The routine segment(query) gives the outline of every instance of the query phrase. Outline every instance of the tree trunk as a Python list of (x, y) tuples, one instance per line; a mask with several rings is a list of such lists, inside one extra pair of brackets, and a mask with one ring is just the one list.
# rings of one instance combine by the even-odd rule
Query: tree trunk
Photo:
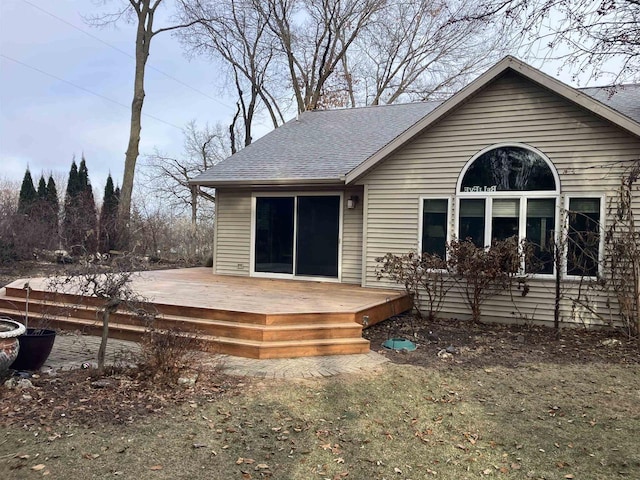
[(97, 358), (98, 364), (98, 369), (101, 374), (104, 370), (105, 358), (106, 354), (106, 350), (108, 338), (109, 326), (110, 313), (109, 308), (105, 308), (102, 313), (102, 336)]
[(107, 301), (102, 312), (102, 332), (101, 341), (98, 353), (98, 369), (101, 374), (104, 370), (104, 367), (106, 354), (106, 350), (108, 339), (110, 315), (117, 310), (121, 300), (116, 298), (112, 298)]
[(153, 35), (152, 30), (153, 16), (150, 16), (147, 8), (143, 8), (138, 14), (135, 57), (134, 93), (131, 108), (131, 121), (128, 147), (125, 156), (124, 175), (121, 190), (119, 207), (120, 221), (120, 229), (123, 235), (123, 243), (120, 247), (128, 248), (129, 235), (128, 235), (134, 177), (136, 164), (139, 154), (139, 147), (141, 131), (141, 117), (145, 94), (144, 85), (145, 69), (149, 54), (150, 44)]

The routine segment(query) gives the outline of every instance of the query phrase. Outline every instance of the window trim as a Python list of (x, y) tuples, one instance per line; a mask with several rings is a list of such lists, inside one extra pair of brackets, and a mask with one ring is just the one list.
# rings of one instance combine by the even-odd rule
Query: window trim
[(452, 204), (452, 196), (432, 195), (422, 195), (418, 197), (419, 205), (419, 215), (417, 247), (417, 252), (422, 255), (422, 247), (424, 212), (424, 200), (447, 200), (446, 217), (446, 226), (445, 230), (446, 234), (445, 241), (445, 261), (448, 254), (446, 247), (452, 238), (451, 226)]
[(500, 148), (513, 147), (523, 148), (532, 152), (542, 158), (550, 169), (554, 178), (555, 184), (555, 190), (522, 191), (530, 194), (535, 193), (543, 195), (560, 195), (561, 187), (560, 179), (555, 166), (547, 156), (539, 150), (527, 144), (515, 142), (500, 142), (486, 147), (475, 154), (467, 161), (458, 177), (456, 184), (456, 196), (483, 197), (487, 195), (504, 196), (509, 196), (521, 191), (474, 192), (461, 192), (461, 186), (462, 182), (468, 170), (475, 161), (478, 158), (489, 151)]
[[(542, 195), (510, 195), (506, 196), (500, 195), (496, 195), (497, 192), (489, 193), (482, 192), (483, 196), (479, 197), (476, 194), (470, 197), (466, 196), (457, 196), (455, 206), (456, 211), (454, 225), (455, 233), (454, 237), (461, 241), (458, 237), (460, 218), (460, 201), (466, 199), (472, 198), (485, 200), (485, 210), (484, 247), (488, 248), (491, 244), (493, 204), (493, 199), (517, 199), (519, 202), (519, 215), (518, 234), (519, 242), (526, 238), (526, 233), (527, 203), (528, 199), (547, 199), (554, 200), (554, 204), (555, 220), (554, 222), (555, 242), (558, 238), (558, 233), (561, 225), (560, 204), (559, 196), (550, 194)], [(525, 273), (524, 258), (521, 268), (522, 272), (534, 278), (550, 278), (555, 276), (556, 270), (555, 264), (552, 273)]]
[(569, 232), (569, 208), (571, 199), (599, 199), (600, 203), (599, 216), (600, 214), (599, 229), (598, 258), (598, 268), (596, 276), (588, 275), (590, 276), (570, 275), (567, 273), (568, 269), (568, 244), (566, 241), (563, 249), (563, 257), (562, 274), (565, 279), (578, 281), (582, 279), (595, 280), (602, 277), (603, 273), (602, 269), (604, 258), (605, 234), (605, 228), (606, 218), (605, 214), (606, 194), (595, 195), (584, 193), (578, 193), (576, 194), (568, 194), (564, 196), (563, 211), (563, 227), (562, 231), (563, 235), (563, 239), (567, 239)]

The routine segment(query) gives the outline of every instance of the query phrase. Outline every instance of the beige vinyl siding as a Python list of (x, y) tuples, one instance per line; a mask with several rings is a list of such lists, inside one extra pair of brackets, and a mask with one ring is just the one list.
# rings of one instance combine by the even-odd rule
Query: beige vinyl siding
[[(348, 190), (344, 192), (343, 211), (342, 252), (342, 272), (341, 283), (347, 283), (360, 284), (362, 273), (362, 242), (363, 220), (363, 193), (362, 188), (352, 190)], [(355, 209), (347, 209), (347, 200), (352, 196), (358, 196), (358, 201)]]
[[(523, 143), (542, 151), (554, 164), (560, 177), (561, 189), (560, 207), (564, 207), (564, 195), (607, 195), (607, 205), (619, 184), (620, 163), (640, 157), (640, 140), (625, 131), (512, 72), (491, 83), (467, 102), (389, 157), (358, 182), (365, 185), (367, 208), (365, 243), (365, 287), (390, 286), (375, 277), (376, 258), (389, 252), (402, 253), (418, 248), (419, 196), (455, 197), (456, 182), (465, 164), (479, 151), (493, 144), (504, 143)], [(520, 316), (547, 322), (553, 320), (553, 280), (533, 280), (528, 296), (517, 298), (517, 310), (508, 296), (503, 295), (489, 300), (482, 311), (487, 315), (503, 321)], [(469, 311), (458, 293), (452, 292), (444, 311), (454, 316), (468, 316)], [(563, 302), (563, 314), (567, 320), (571, 315), (570, 301)], [(450, 222), (452, 230), (455, 220), (455, 201), (453, 201)], [(572, 289), (572, 283), (565, 282), (565, 288)]]
[(215, 259), (214, 273), (222, 274), (248, 276), (249, 272), (251, 233), (251, 191), (235, 191), (223, 189), (218, 189), (216, 193), (217, 205), (216, 232)]

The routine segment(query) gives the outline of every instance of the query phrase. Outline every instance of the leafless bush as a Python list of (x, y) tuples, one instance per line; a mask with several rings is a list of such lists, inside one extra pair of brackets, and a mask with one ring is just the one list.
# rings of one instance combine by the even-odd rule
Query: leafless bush
[(139, 366), (140, 371), (144, 377), (163, 384), (170, 385), (176, 384), (182, 373), (187, 369), (193, 366), (200, 343), (195, 333), (179, 329), (180, 328), (163, 329), (157, 328), (152, 321), (148, 326), (142, 339)]
[(620, 318), (628, 334), (634, 336), (640, 335), (640, 226), (635, 223), (634, 208), (638, 207), (638, 197), (640, 173), (640, 161), (637, 161), (622, 177), (616, 200), (611, 202), (609, 208), (609, 216), (612, 221), (605, 234), (605, 246), (606, 256), (610, 262), (609, 267), (610, 273), (605, 283), (606, 287), (614, 294), (618, 304)]
[(478, 247), (469, 239), (462, 241), (453, 241), (448, 244), (447, 250), (449, 267), (454, 279), (461, 289), (465, 301), (471, 310), (473, 322), (479, 322), (481, 317), (481, 306), (489, 298), (503, 291), (510, 291), (516, 279), (521, 273), (522, 257), (517, 238), (513, 237), (506, 240), (496, 241), (488, 248)]
[(427, 312), (427, 320), (434, 320), (442, 308), (447, 293), (453, 284), (447, 272), (448, 268), (447, 262), (439, 256), (427, 253), (420, 254), (416, 252), (410, 252), (403, 255), (388, 253), (383, 257), (376, 258), (377, 263), (376, 274), (378, 279), (385, 277), (403, 286), (406, 292), (413, 299), (414, 311), (418, 320), (424, 320), (423, 310)]

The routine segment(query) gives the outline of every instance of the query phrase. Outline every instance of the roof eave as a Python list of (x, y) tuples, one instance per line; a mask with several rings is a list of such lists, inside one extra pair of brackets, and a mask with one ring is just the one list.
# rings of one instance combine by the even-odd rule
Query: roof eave
[(406, 143), (463, 103), (478, 91), (510, 69), (524, 76), (534, 82), (589, 110), (595, 114), (612, 122), (627, 131), (640, 137), (640, 124), (589, 96), (532, 67), (512, 56), (507, 56), (483, 74), (444, 102), (373, 155), (356, 167), (346, 175), (346, 185), (351, 184), (361, 178), (380, 162)]
[(294, 186), (298, 187), (311, 186), (345, 186), (345, 177), (339, 178), (293, 178), (271, 179), (250, 179), (228, 180), (205, 180), (199, 181), (196, 179), (189, 181), (189, 185), (197, 185), (209, 187), (243, 187), (248, 188), (271, 187), (277, 187)]

